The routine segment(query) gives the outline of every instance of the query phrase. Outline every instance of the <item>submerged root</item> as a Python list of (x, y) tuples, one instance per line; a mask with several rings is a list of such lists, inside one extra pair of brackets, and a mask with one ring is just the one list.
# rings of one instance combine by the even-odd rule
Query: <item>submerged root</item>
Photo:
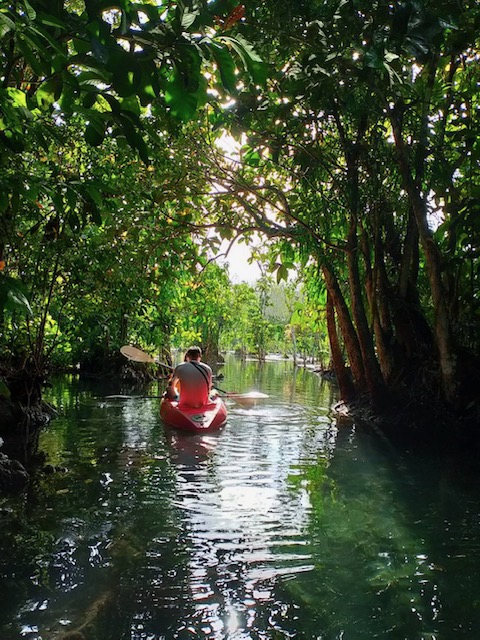
[(79, 626), (60, 636), (58, 640), (105, 640), (105, 636), (103, 630), (108, 627), (108, 623), (111, 619), (116, 600), (113, 592), (109, 590), (96, 598), (95, 600), (85, 612), (84, 619)]

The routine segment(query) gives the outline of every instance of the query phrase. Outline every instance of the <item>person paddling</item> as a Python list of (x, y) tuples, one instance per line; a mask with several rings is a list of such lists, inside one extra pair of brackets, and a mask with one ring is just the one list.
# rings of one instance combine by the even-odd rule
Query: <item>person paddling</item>
[(209, 403), (212, 384), (212, 369), (206, 364), (201, 362), (202, 354), (201, 348), (197, 346), (193, 346), (188, 349), (185, 355), (185, 361), (177, 366), (174, 370), (171, 381), (169, 383), (166, 394), (168, 398), (172, 399), (176, 397), (175, 388), (178, 381), (180, 389), (179, 405), (194, 407), (200, 407)]

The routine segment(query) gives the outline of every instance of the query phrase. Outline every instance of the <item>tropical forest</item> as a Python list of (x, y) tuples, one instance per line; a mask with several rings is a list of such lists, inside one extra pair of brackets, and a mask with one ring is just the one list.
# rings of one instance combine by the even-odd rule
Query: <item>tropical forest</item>
[[(63, 382), (127, 385), (130, 393), (152, 394), (150, 385), (159, 380), (159, 397), (178, 358), (189, 346), (198, 344), (219, 383), (231, 362), (241, 372), (252, 363), (264, 373), (276, 358), (278, 389), (288, 384), (282, 376), (305, 376), (329, 387), (327, 404), (342, 409), (344, 421), (388, 441), (390, 447), (448, 450), (461, 462), (480, 444), (480, 7), (474, 0), (187, 0), (4, 0), (0, 6), (0, 495), (13, 493), (21, 501), (40, 483), (46, 492), (67, 491), (58, 484), (58, 450), (47, 430), (62, 420)], [(453, 624), (443, 636), (410, 626), (395, 637), (378, 628), (343, 635), (341, 623), (325, 623), (323, 634), (313, 635), (316, 623), (300, 632), (293, 622), (239, 636), (210, 628), (204, 638), (453, 638)], [(316, 469), (292, 481), (291, 492), (308, 486), (318, 529), (332, 506), (339, 469), (326, 482), (327, 462), (316, 460)], [(92, 609), (85, 605), (87, 621), (70, 635), (6, 631), (6, 638), (200, 638), (186, 628), (166, 633), (117, 630), (114, 635), (91, 630)], [(23, 531), (2, 541), (0, 547), (17, 549), (22, 566), (31, 567), (33, 538)], [(259, 275), (252, 281), (235, 274), (234, 251), (239, 248)], [(120, 353), (126, 344), (152, 357), (139, 362)], [(403, 579), (395, 576), (379, 590), (390, 593)], [(122, 539), (142, 555), (131, 531)], [(18, 525), (18, 505), (5, 510)], [(324, 396), (311, 390), (313, 405)], [(304, 596), (301, 583), (294, 598)]]

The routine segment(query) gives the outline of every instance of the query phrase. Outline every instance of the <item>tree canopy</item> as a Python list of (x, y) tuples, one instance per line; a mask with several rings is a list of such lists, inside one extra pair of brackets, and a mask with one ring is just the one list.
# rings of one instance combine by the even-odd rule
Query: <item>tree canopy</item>
[[(269, 89), (253, 102), (242, 102), (234, 117), (240, 115), (246, 138), (240, 161), (223, 172), (225, 194), (218, 194), (235, 217), (233, 225), (253, 226), (278, 239), (274, 264), (280, 277), (296, 262), (309, 267), (306, 276), (319, 291), (327, 290), (327, 311), (331, 307), (330, 338), (336, 368), (345, 396), (362, 390), (379, 399), (395, 380), (414, 385), (422, 376), (451, 403), (458, 403), (462, 393), (469, 395), (470, 376), (479, 345), (471, 330), (478, 320), (478, 247), (475, 237), (475, 206), (471, 198), (478, 176), (477, 134), (478, 118), (478, 7), (472, 3), (444, 2), (367, 3), (347, 1), (321, 3), (260, 3), (255, 10), (263, 29), (249, 32), (260, 53), (274, 64)], [(344, 353), (355, 384), (344, 367)]]

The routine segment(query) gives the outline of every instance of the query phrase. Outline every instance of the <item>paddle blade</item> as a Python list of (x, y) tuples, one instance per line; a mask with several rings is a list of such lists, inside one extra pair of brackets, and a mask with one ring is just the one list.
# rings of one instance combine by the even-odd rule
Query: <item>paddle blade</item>
[(261, 392), (255, 391), (250, 391), (252, 392), (244, 393), (227, 392), (227, 397), (235, 399), (239, 398), (250, 399), (255, 399), (253, 400), (268, 398), (269, 396), (268, 395)]
[(228, 393), (227, 397), (235, 402), (244, 408), (251, 408), (257, 405), (258, 401), (269, 397), (268, 395), (261, 392), (255, 391), (250, 392), (241, 394), (239, 393)]
[(150, 355), (135, 347), (128, 345), (120, 347), (120, 351), (122, 355), (130, 360), (137, 362), (148, 363), (153, 363), (154, 359)]

